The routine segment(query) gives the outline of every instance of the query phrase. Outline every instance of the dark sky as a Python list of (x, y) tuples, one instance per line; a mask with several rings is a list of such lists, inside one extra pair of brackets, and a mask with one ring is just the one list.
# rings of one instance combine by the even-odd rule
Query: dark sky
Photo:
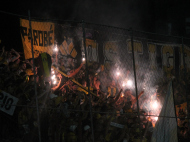
[(1, 4), (3, 10), (24, 15), (28, 15), (28, 9), (32, 10), (31, 11), (31, 16), (40, 17), (59, 19), (66, 20), (75, 20), (79, 21), (83, 20), (89, 22), (97, 23), (126, 28), (132, 27), (138, 29), (143, 29), (146, 27), (146, 23), (151, 22), (151, 19), (154, 12), (152, 10), (154, 6), (154, 2), (151, 0), (95, 0), (73, 0), (51, 1), (47, 1), (41, 0), (43, 1), (31, 1), (31, 3), (26, 1), (13, 1), (12, 3), (8, 2), (2, 6)]
[[(167, 29), (167, 22), (174, 22), (173, 26), (175, 30), (174, 34), (184, 34), (184, 17), (187, 17), (189, 12), (189, 2), (186, 0), (148, 0), (71, 0), (49, 1), (45, 0), (31, 1), (21, 0), (19, 1), (13, 0), (11, 1), (4, 1), (0, 6), (0, 10), (27, 16), (28, 14), (28, 10), (30, 9), (32, 17), (40, 17), (54, 19), (83, 21), (89, 22), (106, 25), (124, 28), (132, 28), (138, 30), (162, 33), (166, 33)], [(10, 45), (13, 44), (19, 44), (17, 41), (17, 35), (19, 23), (18, 17), (0, 13), (1, 20), (0, 25), (0, 38), (11, 37), (13, 39), (13, 43), (6, 43)]]
[(31, 11), (31, 16), (38, 17), (58, 19), (67, 20), (75, 20), (79, 21), (83, 20), (89, 22), (97, 23), (126, 28), (130, 28), (130, 27), (134, 28), (138, 30), (153, 30), (155, 23), (155, 19), (159, 20), (169, 20), (180, 17), (186, 15), (189, 11), (189, 4), (188, 0), (66, 0), (56, 0), (52, 1), (42, 0), (34, 1), (36, 0), (30, 1), (22, 0), (16, 1), (12, 0), (12, 2), (8, 1), (1, 3), (1, 10), (2, 10), (23, 15), (28, 15), (28, 9), (32, 10)]

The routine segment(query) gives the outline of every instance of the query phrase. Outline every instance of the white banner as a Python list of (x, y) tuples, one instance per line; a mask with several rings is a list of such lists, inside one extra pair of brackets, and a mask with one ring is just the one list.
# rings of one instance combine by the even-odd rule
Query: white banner
[(18, 103), (18, 98), (15, 97), (11, 95), (10, 94), (3, 91), (0, 91), (0, 110), (10, 115), (13, 115), (14, 113), (14, 111), (16, 107), (17, 101)]
[(177, 124), (174, 105), (173, 92), (172, 82), (171, 81), (168, 87), (167, 95), (166, 95), (165, 99), (160, 115), (163, 117), (159, 117), (159, 118), (156, 124), (152, 135), (151, 142), (178, 142), (177, 133)]

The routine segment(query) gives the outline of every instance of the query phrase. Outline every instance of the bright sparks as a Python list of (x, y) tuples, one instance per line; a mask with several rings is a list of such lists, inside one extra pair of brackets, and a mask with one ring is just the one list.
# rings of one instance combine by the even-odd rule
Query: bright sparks
[(55, 71), (52, 71), (52, 74), (55, 74)]
[(121, 97), (124, 97), (124, 93), (123, 94), (122, 92)]
[(156, 101), (154, 101), (152, 105), (153, 109), (157, 109), (158, 107), (158, 102)]
[(154, 120), (157, 121), (158, 119), (158, 117), (154, 117)]
[(123, 87), (127, 86), (128, 87), (132, 87), (133, 83), (131, 80), (127, 80), (129, 81), (124, 81), (122, 84)]
[(85, 61), (85, 58), (82, 58), (82, 61)]
[(55, 80), (54, 79), (53, 84), (56, 84), (58, 82)]
[(134, 83), (130, 80), (127, 81), (127, 86), (130, 86), (130, 88), (133, 84)]
[(119, 76), (120, 74), (120, 72), (117, 72), (116, 75)]
[(53, 79), (51, 80), (55, 79), (55, 75), (54, 75), (51, 77)]
[(127, 85), (125, 84), (124, 82), (122, 85), (123, 87)]
[(54, 49), (55, 52), (59, 51), (58, 50), (57, 45), (56, 46)]
[(158, 100), (152, 100), (150, 103), (150, 108), (152, 113), (151, 114), (151, 115), (155, 115), (157, 116), (152, 116), (151, 118), (154, 123), (157, 121), (158, 121), (158, 117), (157, 117), (160, 113), (161, 104), (160, 104)]

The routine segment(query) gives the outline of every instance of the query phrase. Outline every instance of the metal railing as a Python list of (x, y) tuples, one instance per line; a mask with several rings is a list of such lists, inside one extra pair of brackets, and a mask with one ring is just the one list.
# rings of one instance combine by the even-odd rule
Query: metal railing
[[(43, 73), (39, 75), (34, 73), (34, 79), (32, 83), (29, 81), (22, 86), (30, 88), (31, 92), (27, 89), (21, 88), (21, 86), (16, 85), (22, 92), (11, 92), (6, 86), (4, 91), (19, 99), (18, 104), (9, 104), (5, 94), (1, 92), (1, 106), (4, 110), (3, 115), (1, 120), (7, 123), (10, 121), (18, 125), (11, 131), (19, 131), (15, 137), (22, 141), (28, 140), (47, 141), (58, 141), (62, 142), (67, 141), (110, 141), (115, 140), (120, 141), (127, 140), (133, 141), (137, 140), (146, 141), (151, 141), (151, 137), (157, 139), (160, 135), (160, 131), (154, 132), (159, 126), (163, 128), (166, 135), (171, 135), (159, 122), (165, 122), (167, 118), (167, 122), (177, 127), (168, 127), (168, 129), (178, 129), (178, 133), (172, 137), (177, 138), (176, 141), (181, 141), (188, 140), (189, 110), (189, 86), (190, 51), (188, 38), (164, 35), (133, 30), (134, 29), (124, 29), (91, 23), (70, 21), (36, 19), (31, 17), (29, 13), (28, 17), (17, 15), (20, 20), (20, 31), (24, 55), (24, 60), (33, 60), (33, 71), (36, 65), (39, 68), (39, 62), (36, 63), (36, 59), (43, 53), (48, 53), (51, 57), (52, 64), (54, 67), (53, 72), (57, 78), (52, 80)], [(14, 116), (4, 115), (8, 111), (3, 107), (10, 108), (5, 106), (15, 106)], [(51, 82), (51, 91), (47, 91), (47, 82)], [(4, 135), (12, 126), (8, 125), (7, 129), (0, 135)], [(172, 82), (172, 92), (168, 91), (170, 82)], [(168, 140), (170, 136), (163, 136), (162, 140)], [(172, 113), (164, 108), (171, 107)], [(15, 121), (14, 117), (19, 117), (19, 122)], [(8, 136), (4, 136), (3, 139), (9, 139)], [(167, 97), (169, 104), (165, 103)], [(0, 78), (4, 81), (4, 75)], [(43, 60), (41, 65), (45, 66)], [(35, 80), (40, 77), (40, 81)], [(31, 84), (36, 84), (33, 88)], [(33, 104), (36, 100), (36, 106)], [(176, 119), (176, 123), (172, 120)], [(32, 93), (35, 92), (35, 97)]]

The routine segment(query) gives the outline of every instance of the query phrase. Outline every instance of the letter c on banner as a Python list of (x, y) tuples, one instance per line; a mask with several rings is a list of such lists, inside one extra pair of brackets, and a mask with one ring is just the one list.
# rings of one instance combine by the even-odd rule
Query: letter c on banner
[(163, 45), (162, 48), (162, 62), (164, 73), (165, 71), (168, 77), (171, 75), (171, 70), (174, 69), (174, 50), (172, 46), (168, 45)]

